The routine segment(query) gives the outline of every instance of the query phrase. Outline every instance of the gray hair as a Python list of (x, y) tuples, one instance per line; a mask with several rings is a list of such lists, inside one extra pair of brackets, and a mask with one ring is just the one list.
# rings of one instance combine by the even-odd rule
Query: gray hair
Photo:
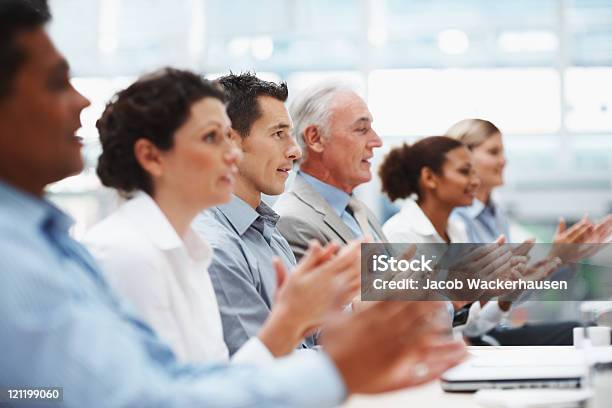
[(303, 161), (307, 155), (307, 147), (304, 140), (304, 130), (310, 126), (317, 126), (323, 137), (328, 137), (330, 129), (330, 119), (334, 97), (338, 94), (355, 92), (350, 86), (344, 83), (336, 81), (327, 81), (310, 87), (299, 93), (291, 103), (289, 109), (290, 114), (293, 121), (294, 128), (293, 133), (302, 151), (302, 157), (299, 162)]

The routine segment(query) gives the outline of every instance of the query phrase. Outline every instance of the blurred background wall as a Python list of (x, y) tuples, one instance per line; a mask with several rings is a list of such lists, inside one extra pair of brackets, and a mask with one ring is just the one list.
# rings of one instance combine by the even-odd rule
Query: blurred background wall
[[(352, 84), (367, 100), (374, 118), (374, 126), (386, 144), (376, 152), (375, 165), (389, 148), (404, 141), (443, 133), (452, 123), (467, 117), (481, 117), (495, 122), (504, 132), (508, 162), (505, 185), (497, 197), (513, 219), (513, 229), (549, 242), (559, 215), (572, 222), (586, 213), (596, 218), (612, 211), (612, 0), (255, 0), (51, 0), (54, 19), (50, 26), (51, 35), (71, 63), (75, 86), (93, 102), (82, 116), (87, 167), (83, 173), (49, 187), (49, 196), (77, 220), (73, 233), (78, 238), (117, 204), (117, 197), (101, 187), (94, 170), (100, 147), (94, 123), (112, 94), (146, 72), (167, 65), (202, 71), (212, 78), (228, 72), (254, 71), (265, 79), (288, 82), (291, 96), (315, 81), (335, 77)], [(569, 302), (546, 302), (538, 307), (521, 306), (513, 313), (513, 321), (576, 317), (576, 305)], [(383, 221), (396, 210), (379, 192), (379, 182), (376, 176), (372, 181), (358, 190)]]
[[(315, 81), (334, 76), (350, 83), (367, 99), (374, 118), (374, 126), (386, 144), (376, 152), (376, 163), (392, 145), (443, 132), (457, 120), (468, 117), (483, 117), (496, 123), (504, 132), (508, 161), (505, 185), (498, 197), (521, 230), (547, 241), (560, 214), (573, 221), (586, 212), (595, 217), (612, 211), (612, 0), (261, 0), (51, 0), (54, 19), (50, 26), (51, 35), (71, 63), (75, 86), (93, 102), (82, 116), (87, 168), (84, 173), (50, 187), (50, 196), (78, 220), (74, 232), (77, 237), (115, 205), (115, 198), (102, 190), (93, 170), (100, 150), (94, 123), (111, 95), (147, 71), (169, 65), (197, 70), (213, 77), (232, 71), (253, 71), (270, 80), (287, 81), (291, 95)], [(377, 177), (359, 192), (384, 220), (395, 210), (380, 194)]]

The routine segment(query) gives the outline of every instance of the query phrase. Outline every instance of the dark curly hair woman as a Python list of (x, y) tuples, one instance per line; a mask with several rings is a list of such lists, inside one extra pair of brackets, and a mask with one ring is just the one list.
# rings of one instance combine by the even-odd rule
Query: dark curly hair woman
[(134, 305), (139, 313), (182, 361), (228, 361), (229, 355), (224, 341), (217, 301), (207, 269), (213, 251), (190, 227), (193, 218), (205, 208), (229, 201), (232, 192), (237, 161), (240, 155), (227, 136), (231, 125), (224, 106), (225, 94), (219, 86), (194, 73), (173, 69), (164, 69), (143, 77), (114, 96), (97, 122), (102, 148), (96, 172), (104, 185), (115, 189), (129, 199), (108, 217), (93, 227), (85, 237), (85, 242), (103, 267), (113, 288)]

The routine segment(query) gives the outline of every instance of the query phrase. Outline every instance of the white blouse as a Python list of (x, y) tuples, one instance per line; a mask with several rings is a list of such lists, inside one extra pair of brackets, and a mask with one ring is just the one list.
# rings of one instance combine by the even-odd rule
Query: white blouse
[[(433, 225), (426, 215), (419, 206), (414, 199), (406, 199), (402, 206), (400, 211), (389, 219), (383, 226), (383, 231), (389, 242), (396, 243), (446, 243), (446, 241), (438, 234)], [(463, 224), (454, 221), (449, 219), (446, 232), (451, 242), (458, 243), (464, 243), (469, 241)]]
[[(393, 243), (422, 243), (426, 244), (445, 243), (447, 242), (438, 234), (430, 220), (414, 199), (406, 199), (400, 211), (389, 219), (383, 226), (383, 231), (389, 241)], [(489, 301), (482, 308), (479, 302), (474, 302), (470, 308), (466, 324), (461, 328), (464, 335), (471, 337), (477, 337), (496, 327), (509, 313), (501, 310), (497, 301)], [(446, 233), (452, 243), (470, 243), (465, 228), (462, 223), (449, 219)]]
[[(222, 362), (230, 360), (228, 350), (224, 342), (221, 319), (215, 294), (208, 271), (213, 252), (209, 245), (190, 229), (184, 239), (180, 238), (161, 210), (148, 194), (141, 192), (123, 204), (112, 214), (93, 227), (85, 236), (84, 243), (98, 260), (111, 286), (125, 299), (135, 306), (140, 315), (171, 348), (180, 360), (186, 362)], [(255, 336), (235, 354), (233, 361), (263, 362), (273, 359), (271, 353)]]

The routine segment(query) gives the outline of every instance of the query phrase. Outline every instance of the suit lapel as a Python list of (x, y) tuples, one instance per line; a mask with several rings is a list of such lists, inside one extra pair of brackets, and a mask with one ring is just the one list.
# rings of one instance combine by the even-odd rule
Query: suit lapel
[(324, 215), (324, 221), (340, 238), (344, 243), (348, 243), (351, 240), (357, 238), (347, 225), (343, 222), (339, 216), (332, 212)]
[(294, 181), (293, 193), (297, 196), (296, 197), (322, 215), (325, 223), (344, 243), (356, 238), (354, 234), (350, 229), (334, 211), (331, 207), (303, 178), (298, 175)]

